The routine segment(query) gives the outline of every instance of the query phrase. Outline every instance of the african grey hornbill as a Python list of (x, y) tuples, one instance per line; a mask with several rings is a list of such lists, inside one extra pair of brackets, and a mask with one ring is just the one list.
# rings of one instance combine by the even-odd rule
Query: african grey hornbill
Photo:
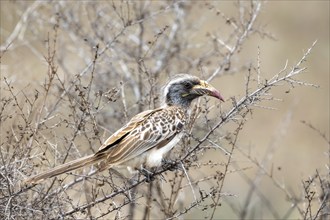
[(36, 183), (47, 178), (53, 177), (76, 169), (98, 163), (97, 171), (101, 171), (119, 165), (125, 165), (131, 169), (152, 168), (160, 166), (162, 162), (164, 155), (172, 149), (179, 141), (183, 135), (183, 130), (187, 122), (190, 105), (193, 100), (201, 96), (206, 95), (215, 97), (220, 100), (224, 101), (221, 95), (216, 89), (206, 82), (197, 77), (186, 74), (178, 74), (168, 82), (164, 89), (164, 105), (159, 108), (142, 112), (133, 117), (128, 123), (108, 138), (96, 153), (75, 160), (53, 168), (49, 170), (29, 178), (24, 182), (29, 183)]

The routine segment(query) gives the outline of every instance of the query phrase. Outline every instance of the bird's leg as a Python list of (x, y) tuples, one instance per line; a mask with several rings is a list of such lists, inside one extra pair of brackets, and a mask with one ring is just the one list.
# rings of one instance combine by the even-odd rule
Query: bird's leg
[(164, 159), (163, 157), (162, 161), (162, 165), (163, 169), (166, 169), (172, 171), (179, 170), (183, 169), (182, 168), (176, 161), (168, 159)]
[(148, 183), (154, 180), (155, 179), (154, 174), (154, 173), (143, 167), (142, 166), (139, 170), (139, 173), (146, 177), (146, 182), (148, 182)]

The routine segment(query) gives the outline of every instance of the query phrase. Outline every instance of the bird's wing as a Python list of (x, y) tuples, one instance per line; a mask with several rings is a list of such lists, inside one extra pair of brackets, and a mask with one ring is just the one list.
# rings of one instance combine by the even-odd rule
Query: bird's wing
[(109, 137), (99, 148), (97, 153), (102, 152), (116, 145), (117, 144), (133, 130), (142, 122), (148, 118), (148, 116), (158, 111), (161, 111), (161, 107), (157, 109), (144, 111), (136, 115), (124, 126)]
[(121, 163), (131, 159), (145, 152), (154, 147), (160, 148), (160, 147), (164, 146), (174, 138), (176, 134), (182, 131), (184, 123), (184, 113), (173, 108), (162, 108), (151, 111), (143, 112), (136, 116), (124, 127), (118, 131), (106, 141), (107, 145), (102, 146), (96, 154), (105, 155), (110, 164)]

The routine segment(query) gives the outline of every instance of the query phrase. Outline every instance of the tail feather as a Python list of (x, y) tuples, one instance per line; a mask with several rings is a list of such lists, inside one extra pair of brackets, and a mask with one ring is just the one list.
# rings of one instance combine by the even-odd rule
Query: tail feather
[(28, 184), (37, 183), (47, 178), (50, 178), (67, 172), (86, 166), (91, 165), (99, 161), (100, 157), (95, 156), (97, 155), (91, 154), (93, 155), (86, 156), (82, 158), (80, 158), (76, 160), (71, 161), (62, 165), (60, 165), (49, 170), (31, 177), (25, 180), (25, 183)]

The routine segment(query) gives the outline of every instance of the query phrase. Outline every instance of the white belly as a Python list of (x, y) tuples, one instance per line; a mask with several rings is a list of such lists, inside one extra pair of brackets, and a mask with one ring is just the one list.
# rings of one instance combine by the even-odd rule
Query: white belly
[(151, 150), (146, 159), (146, 163), (147, 167), (157, 167), (161, 165), (164, 155), (170, 151), (181, 139), (183, 135), (183, 132), (177, 134), (168, 144), (163, 147), (159, 149), (155, 149), (157, 148)]

